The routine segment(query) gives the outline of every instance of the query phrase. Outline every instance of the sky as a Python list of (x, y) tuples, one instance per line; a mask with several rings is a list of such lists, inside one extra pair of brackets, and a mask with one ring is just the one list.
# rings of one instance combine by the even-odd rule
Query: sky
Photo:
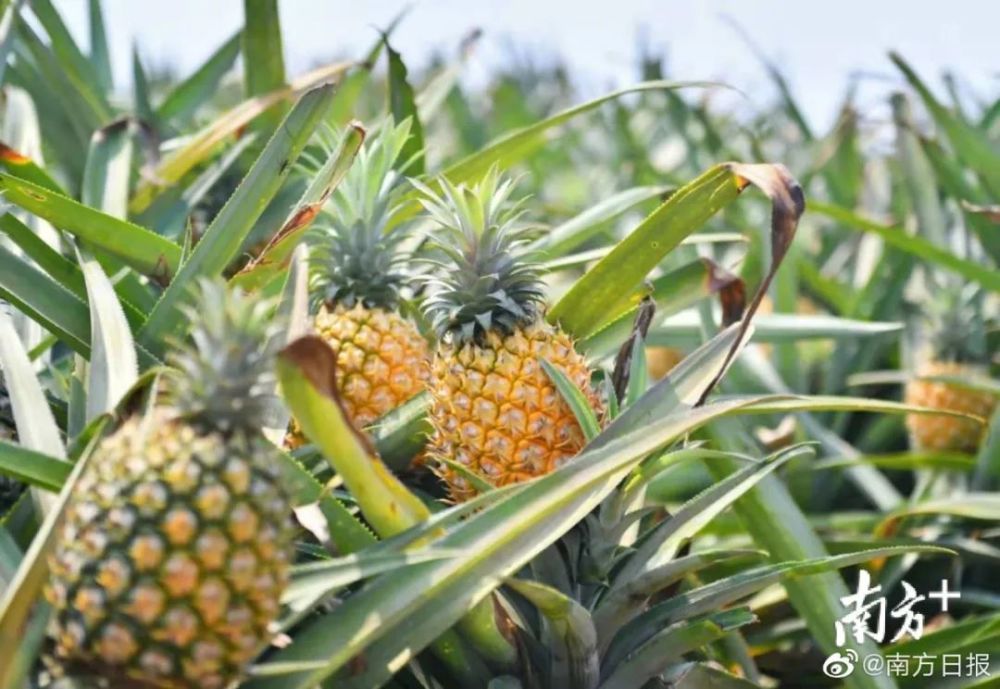
[[(565, 57), (583, 94), (591, 95), (636, 81), (637, 37), (642, 33), (650, 47), (666, 55), (670, 78), (721, 80), (743, 91), (752, 103), (766, 103), (775, 93), (763, 69), (734, 26), (739, 26), (768, 58), (782, 67), (811, 123), (821, 130), (833, 122), (851, 74), (864, 74), (859, 95), (861, 107), (879, 111), (888, 92), (901, 84), (886, 56), (888, 49), (898, 50), (936, 88), (945, 69), (955, 72), (967, 94), (993, 99), (1000, 90), (1000, 54), (996, 50), (996, 35), (1000, 20), (1000, 3), (996, 0), (953, 0), (943, 3), (915, 0), (840, 0), (833, 2), (778, 0), (424, 0), (409, 3), (392, 0), (280, 0), (287, 66), (291, 73), (303, 71), (323, 60), (361, 54), (377, 37), (376, 28), (385, 26), (403, 7), (410, 6), (409, 13), (394, 35), (393, 44), (412, 68), (420, 68), (435, 51), (453, 51), (463, 35), (476, 26), (485, 32), (465, 77), (473, 85), (482, 81), (491, 68), (510, 59), (510, 46), (541, 59)], [(129, 84), (131, 45), (138, 42), (145, 64), (174, 66), (181, 75), (190, 72), (242, 24), (242, 0), (104, 0), (117, 84)], [(86, 0), (55, 0), (74, 31), (86, 41)]]

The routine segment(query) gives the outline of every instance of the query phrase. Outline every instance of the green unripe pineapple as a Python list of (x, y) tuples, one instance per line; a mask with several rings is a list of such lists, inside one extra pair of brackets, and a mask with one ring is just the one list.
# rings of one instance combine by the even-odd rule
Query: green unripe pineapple
[(292, 555), (290, 502), (279, 480), (274, 448), (261, 434), (272, 399), (274, 339), (267, 323), (268, 305), (207, 282), (202, 285), (192, 337), (194, 347), (180, 347), (170, 362), (180, 371), (171, 383), (166, 401), (147, 414), (134, 417), (101, 442), (71, 497), (51, 561), (52, 578), (46, 593), (54, 608), (55, 659), (67, 674), (83, 673), (108, 678), (127, 678), (136, 686), (215, 689), (230, 685), (269, 640), (268, 625), (276, 618)]

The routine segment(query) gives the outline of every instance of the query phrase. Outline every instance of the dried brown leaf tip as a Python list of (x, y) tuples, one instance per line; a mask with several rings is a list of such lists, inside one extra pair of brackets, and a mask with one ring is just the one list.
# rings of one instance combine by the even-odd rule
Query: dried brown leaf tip
[(4, 143), (0, 143), (0, 160), (12, 164), (21, 165), (26, 164), (31, 162), (31, 159), (12, 148)]
[(312, 335), (307, 335), (297, 339), (288, 345), (279, 353), (279, 357), (291, 363), (299, 369), (313, 387), (323, 394), (333, 399), (339, 403), (336, 381), (336, 356), (332, 349), (319, 337)]
[(702, 259), (706, 269), (709, 293), (718, 293), (722, 311), (722, 323), (724, 327), (728, 326), (742, 319), (746, 306), (746, 286), (743, 280), (725, 269), (710, 259)]

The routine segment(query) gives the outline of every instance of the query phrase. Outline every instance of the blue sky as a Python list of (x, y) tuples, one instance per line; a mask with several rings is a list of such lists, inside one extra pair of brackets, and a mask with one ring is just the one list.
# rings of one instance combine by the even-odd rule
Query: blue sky
[[(945, 68), (956, 72), (970, 92), (995, 97), (1000, 81), (996, 36), (1000, 21), (1000, 2), (983, 0), (951, 0), (947, 3), (895, 0), (841, 0), (834, 2), (775, 0), (505, 0), (424, 0), (411, 3), (411, 11), (393, 41), (411, 65), (420, 67), (435, 49), (452, 48), (471, 27), (481, 27), (485, 34), (466, 78), (474, 83), (506, 57), (512, 40), (540, 56), (563, 55), (574, 68), (577, 80), (584, 93), (596, 94), (612, 84), (621, 85), (635, 80), (636, 36), (642, 29), (653, 47), (665, 49), (673, 78), (723, 80), (746, 92), (752, 101), (764, 102), (774, 94), (761, 68), (727, 20), (738, 23), (771, 58), (785, 66), (786, 73), (811, 120), (821, 129), (833, 121), (850, 73), (870, 73), (861, 86), (861, 104), (870, 112), (879, 112), (887, 91), (900, 83), (885, 56), (888, 49), (897, 49), (934, 85)], [(130, 45), (137, 40), (146, 62), (175, 64), (182, 73), (191, 70), (241, 24), (242, 0), (104, 0), (118, 82), (128, 83)], [(377, 36), (373, 27), (385, 25), (406, 3), (393, 0), (281, 0), (287, 64), (292, 71), (300, 71), (329, 57), (359, 54)], [(82, 0), (56, 0), (73, 28), (85, 36), (86, 3)]]

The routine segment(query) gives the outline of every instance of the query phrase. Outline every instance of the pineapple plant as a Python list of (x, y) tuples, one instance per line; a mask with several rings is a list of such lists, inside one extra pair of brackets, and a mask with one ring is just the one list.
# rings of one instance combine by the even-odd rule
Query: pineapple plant
[[(913, 377), (905, 384), (904, 399), (907, 404), (970, 414), (988, 420), (996, 409), (997, 399), (993, 392), (962, 384), (988, 379), (989, 365), (984, 328), (979, 302), (983, 297), (980, 291), (949, 287), (936, 299), (930, 300), (927, 312), (915, 335), (921, 340), (914, 351), (916, 363)], [(910, 414), (905, 418), (913, 448), (923, 451), (947, 451), (976, 452), (985, 434), (984, 426), (971, 419), (941, 415)], [(955, 378), (956, 382), (937, 380), (933, 378)]]
[(179, 346), (170, 357), (177, 374), (170, 379), (168, 394), (146, 413), (133, 416), (100, 443), (69, 500), (50, 564), (52, 575), (46, 594), (54, 609), (55, 659), (65, 673), (126, 677), (142, 686), (222, 688), (231, 684), (270, 638), (268, 626), (277, 615), (292, 556), (290, 506), (276, 469), (275, 449), (260, 432), (272, 403), (274, 337), (269, 304), (206, 280), (201, 286), (198, 313), (193, 314), (192, 345)]
[[(0, 373), (0, 440), (16, 441), (16, 431), (9, 396), (3, 382), (3, 377)], [(6, 514), (8, 510), (17, 500), (25, 489), (25, 484), (11, 477), (0, 475), (0, 515)]]
[[(429, 346), (413, 321), (401, 312), (400, 293), (407, 280), (400, 244), (406, 237), (406, 225), (395, 223), (400, 207), (399, 193), (408, 162), (399, 158), (410, 134), (410, 120), (394, 125), (389, 121), (375, 138), (362, 148), (355, 162), (331, 198), (326, 209), (330, 223), (315, 230), (310, 288), (318, 308), (313, 324), (315, 332), (337, 352), (338, 389), (350, 421), (360, 430), (423, 390)], [(294, 422), (286, 443), (293, 448), (303, 444), (303, 435)]]
[(477, 492), (462, 468), (498, 487), (548, 474), (574, 456), (585, 444), (579, 423), (542, 368), (542, 359), (561, 369), (585, 393), (592, 406), (599, 407), (598, 398), (590, 383), (590, 370), (583, 356), (575, 350), (572, 337), (544, 321), (544, 291), (537, 264), (522, 252), (531, 228), (522, 222), (521, 204), (511, 200), (515, 182), (493, 168), (478, 183), (455, 185), (442, 178), (440, 195), (420, 183), (423, 205), (434, 226), (429, 245), (439, 256), (430, 260), (436, 270), (427, 278), (428, 294), (422, 307), (440, 342), (432, 358), (428, 388), (432, 401), (429, 416), (433, 431), (428, 450), (454, 501), (466, 500)]

